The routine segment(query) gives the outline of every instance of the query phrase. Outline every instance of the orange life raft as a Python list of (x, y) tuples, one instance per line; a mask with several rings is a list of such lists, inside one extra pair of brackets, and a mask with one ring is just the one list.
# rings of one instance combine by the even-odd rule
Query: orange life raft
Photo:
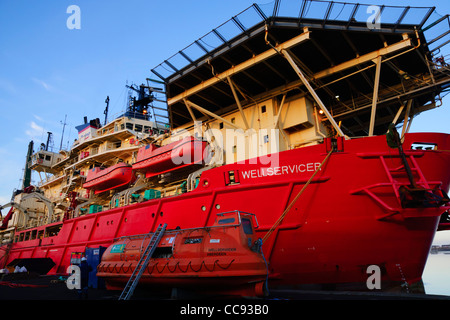
[(135, 177), (132, 171), (132, 166), (125, 163), (119, 163), (108, 168), (96, 167), (90, 169), (87, 176), (86, 181), (83, 185), (83, 188), (87, 189), (94, 190), (96, 194), (100, 193), (116, 188), (126, 185), (134, 181)]
[(132, 166), (135, 171), (145, 172), (146, 178), (149, 178), (153, 176), (196, 164), (200, 164), (205, 162), (209, 154), (207, 147), (208, 143), (190, 136), (162, 147), (156, 147), (155, 145), (151, 144), (142, 147), (138, 150), (137, 161)]
[[(140, 280), (139, 286), (152, 286), (156, 289), (165, 289), (178, 288), (203, 293), (214, 293), (230, 295), (251, 296), (260, 296), (264, 294), (264, 286), (267, 276), (267, 265), (261, 251), (260, 240), (255, 235), (253, 221), (257, 221), (254, 215), (237, 211), (233, 211), (219, 214), (214, 224), (209, 227), (186, 229), (178, 229), (166, 231), (162, 237)], [(122, 290), (126, 284), (151, 238), (151, 234), (120, 238), (107, 248), (97, 269), (97, 276), (104, 278), (108, 290)]]

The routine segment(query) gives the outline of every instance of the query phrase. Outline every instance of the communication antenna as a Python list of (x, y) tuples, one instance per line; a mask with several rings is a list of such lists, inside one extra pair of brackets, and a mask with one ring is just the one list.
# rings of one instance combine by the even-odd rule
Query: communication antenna
[(59, 150), (62, 150), (62, 145), (64, 136), (64, 132), (66, 124), (67, 124), (66, 121), (67, 115), (65, 115), (65, 119), (63, 124), (61, 121), (61, 123), (63, 126), (62, 134), (61, 139), (60, 146)]
[(106, 105), (106, 107), (104, 112), (105, 116), (104, 125), (108, 124), (107, 123), (108, 110), (109, 106), (109, 102), (110, 100), (108, 95), (105, 101)]

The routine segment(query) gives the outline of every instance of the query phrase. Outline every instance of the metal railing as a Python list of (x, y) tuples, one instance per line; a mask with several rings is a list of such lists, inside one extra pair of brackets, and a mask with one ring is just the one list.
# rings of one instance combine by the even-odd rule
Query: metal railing
[(205, 59), (212, 56), (217, 49), (225, 45), (230, 45), (231, 41), (237, 37), (250, 35), (254, 27), (263, 22), (269, 24), (276, 18), (284, 18), (295, 19), (299, 26), (309, 21), (315, 20), (314, 26), (323, 27), (333, 22), (339, 22), (349, 28), (356, 26), (367, 28), (367, 23), (379, 23), (381, 28), (388, 28), (394, 31), (402, 25), (414, 26), (420, 30), (436, 8), (432, 7), (388, 6), (376, 6), (365, 4), (315, 0), (301, 0), (297, 1), (287, 0), (276, 0), (271, 3), (260, 5), (254, 4), (195, 41), (155, 67), (151, 71), (164, 81), (188, 66), (198, 64), (200, 58)]

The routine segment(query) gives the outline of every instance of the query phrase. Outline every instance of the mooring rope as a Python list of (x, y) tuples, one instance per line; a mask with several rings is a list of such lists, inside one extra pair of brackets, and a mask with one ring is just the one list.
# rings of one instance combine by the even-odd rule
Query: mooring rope
[(262, 240), (263, 243), (268, 239), (273, 232), (283, 220), (284, 218), (298, 199), (307, 187), (312, 181), (316, 174), (320, 171), (322, 167), (328, 159), (333, 151), (333, 149), (331, 149), (323, 161), (303, 187), (292, 201), (284, 211), (275, 223), (271, 228), (266, 234)]

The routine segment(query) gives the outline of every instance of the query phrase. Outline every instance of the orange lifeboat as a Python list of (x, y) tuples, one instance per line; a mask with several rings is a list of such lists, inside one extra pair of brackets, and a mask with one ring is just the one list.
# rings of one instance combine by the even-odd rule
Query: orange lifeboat
[(205, 150), (208, 144), (206, 141), (202, 141), (190, 136), (178, 141), (169, 144), (162, 147), (157, 147), (151, 144), (140, 148), (138, 151), (137, 160), (133, 165), (133, 170), (137, 170), (145, 172), (147, 178), (195, 164), (202, 164), (205, 160)]
[(133, 181), (135, 177), (132, 171), (132, 166), (125, 163), (119, 163), (108, 168), (96, 167), (90, 169), (87, 175), (86, 181), (83, 185), (83, 188), (93, 190), (96, 194), (126, 185)]
[[(253, 219), (254, 215), (237, 211), (219, 214), (214, 224), (210, 227), (186, 229), (178, 229), (165, 231), (140, 279), (139, 285), (158, 288), (158, 290), (176, 288), (192, 291), (198, 293), (211, 293), (238, 296), (262, 296), (264, 292), (264, 286), (267, 276), (267, 265), (261, 250), (261, 240), (256, 237), (254, 230)], [(142, 254), (150, 241), (151, 235), (136, 236), (120, 238), (107, 248), (97, 269), (97, 276), (104, 278), (108, 290), (120, 290), (124, 288), (137, 265)]]

